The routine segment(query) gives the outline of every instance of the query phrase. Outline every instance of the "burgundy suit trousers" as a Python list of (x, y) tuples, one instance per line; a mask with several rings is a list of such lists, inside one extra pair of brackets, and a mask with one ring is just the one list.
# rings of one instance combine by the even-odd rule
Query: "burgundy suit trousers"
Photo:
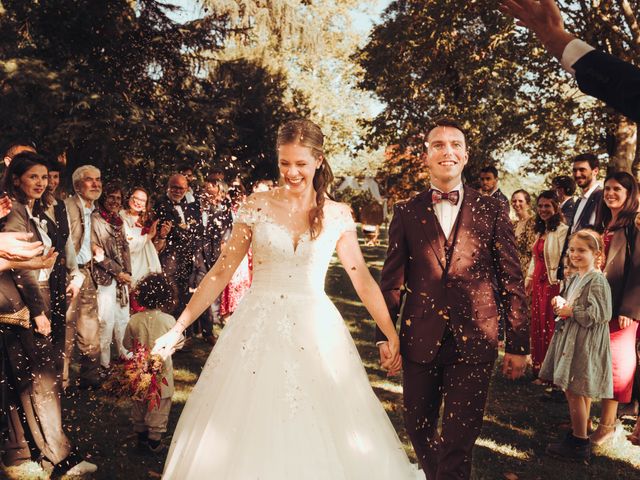
[[(403, 379), (405, 414), (405, 425), (420, 464), (426, 475), (427, 480), (470, 479), (473, 446), (481, 431), (484, 409), (494, 362), (471, 364), (461, 361), (457, 352), (454, 338), (447, 328), (439, 352), (431, 363), (424, 364), (403, 360)], [(440, 408), (444, 401), (444, 408), (441, 433), (437, 430)]]

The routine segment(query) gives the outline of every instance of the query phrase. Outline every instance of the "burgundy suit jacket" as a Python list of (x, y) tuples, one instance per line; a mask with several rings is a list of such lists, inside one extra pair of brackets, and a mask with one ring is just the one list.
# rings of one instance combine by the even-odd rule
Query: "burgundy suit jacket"
[[(513, 229), (503, 205), (496, 199), (482, 195), (465, 185), (463, 200), (453, 232), (453, 248), (448, 264), (445, 257), (444, 237), (433, 209), (430, 192), (425, 192), (404, 203), (396, 205), (389, 229), (389, 246), (381, 277), (381, 288), (392, 318), (396, 323), (401, 314), (400, 340), (402, 357), (418, 363), (430, 363), (437, 354), (447, 323), (455, 339), (458, 353), (465, 362), (478, 363), (495, 360), (497, 354), (499, 307), (506, 313), (506, 352), (517, 354), (529, 354), (529, 327), (522, 272), (516, 251)], [(385, 340), (384, 335), (378, 329), (377, 340)]]

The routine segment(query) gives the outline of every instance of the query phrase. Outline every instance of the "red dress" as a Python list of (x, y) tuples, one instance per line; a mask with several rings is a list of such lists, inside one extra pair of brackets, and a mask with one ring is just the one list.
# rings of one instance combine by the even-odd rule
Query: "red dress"
[[(621, 330), (617, 318), (613, 318), (609, 323), (610, 337), (610, 344), (612, 359), (612, 366), (614, 399), (622, 403), (627, 403), (631, 401), (632, 392), (634, 377), (636, 366), (636, 333), (638, 329), (638, 322), (634, 321), (630, 326), (625, 329)], [(605, 251), (605, 258), (608, 254), (613, 234), (613, 232), (606, 230), (603, 235)]]
[(542, 364), (552, 338), (554, 332), (555, 322), (555, 316), (551, 304), (551, 299), (559, 294), (559, 285), (552, 285), (549, 283), (546, 266), (544, 258), (544, 248), (545, 238), (540, 236), (533, 246), (534, 269), (532, 281), (531, 323), (530, 327), (531, 343), (531, 353), (534, 372), (538, 372)]
[(250, 248), (247, 254), (236, 270), (231, 280), (222, 293), (220, 300), (220, 307), (219, 312), (221, 316), (226, 316), (232, 314), (235, 310), (241, 299), (251, 286), (252, 280), (252, 253)]

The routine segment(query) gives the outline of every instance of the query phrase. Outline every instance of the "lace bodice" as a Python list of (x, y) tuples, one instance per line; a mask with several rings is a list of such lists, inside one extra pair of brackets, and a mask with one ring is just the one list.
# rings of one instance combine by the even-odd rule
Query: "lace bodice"
[(324, 208), (323, 229), (318, 237), (312, 241), (309, 232), (305, 232), (295, 245), (293, 235), (286, 227), (276, 222), (270, 215), (268, 209), (262, 208), (250, 201), (239, 209), (236, 222), (248, 225), (252, 229), (253, 275), (252, 292), (257, 293), (263, 291), (271, 294), (275, 292), (309, 294), (323, 292), (326, 273), (337, 242), (345, 231), (355, 231), (355, 224), (347, 205), (328, 201)]

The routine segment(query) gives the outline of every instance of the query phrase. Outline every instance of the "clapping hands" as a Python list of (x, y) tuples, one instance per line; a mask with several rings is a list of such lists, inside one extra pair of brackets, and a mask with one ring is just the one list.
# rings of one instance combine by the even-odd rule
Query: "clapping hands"
[(0, 234), (0, 258), (12, 261), (23, 261), (31, 259), (43, 253), (44, 249), (42, 242), (31, 242), (32, 233), (20, 232), (5, 232)]

